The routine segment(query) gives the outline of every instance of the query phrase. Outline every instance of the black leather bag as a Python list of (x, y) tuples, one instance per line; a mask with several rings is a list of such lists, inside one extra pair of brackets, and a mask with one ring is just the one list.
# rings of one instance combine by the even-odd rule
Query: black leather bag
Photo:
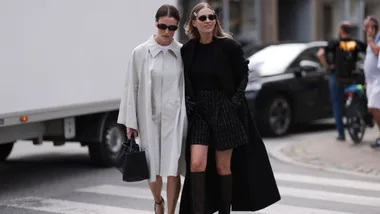
[(139, 145), (138, 145), (132, 136), (127, 142), (124, 142), (116, 160), (116, 167), (122, 174), (122, 180), (126, 182), (134, 182), (149, 179), (149, 173), (145, 151), (142, 151)]

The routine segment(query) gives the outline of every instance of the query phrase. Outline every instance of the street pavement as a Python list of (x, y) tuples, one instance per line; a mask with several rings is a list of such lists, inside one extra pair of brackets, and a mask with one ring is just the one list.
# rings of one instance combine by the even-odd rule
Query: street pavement
[(283, 138), (281, 145), (278, 146), (270, 151), (271, 155), (284, 162), (319, 169), (350, 174), (369, 176), (377, 177), (380, 178), (380, 149), (374, 149), (370, 147), (380, 135), (377, 127), (372, 128), (367, 128), (367, 129), (362, 142), (356, 145), (349, 137), (347, 133), (346, 142), (337, 141), (335, 140), (336, 130), (331, 130), (322, 132), (310, 133), (306, 135), (293, 135)]
[[(97, 168), (92, 166), (88, 156), (86, 147), (81, 147), (77, 144), (70, 144), (60, 147), (54, 147), (49, 143), (38, 146), (33, 146), (28, 142), (21, 142), (17, 144), (8, 162), (0, 165), (0, 214), (46, 214), (51, 213), (74, 214), (119, 214), (123, 213), (140, 214), (153, 213), (153, 201), (146, 182), (128, 183), (122, 182), (119, 172), (113, 168)], [(284, 145), (291, 146), (295, 145), (294, 141), (300, 142), (311, 136), (315, 138), (321, 137), (323, 142), (330, 138), (335, 140), (335, 132), (329, 129), (316, 131), (302, 131), (283, 138), (264, 138), (265, 143), (270, 154), (272, 164), (282, 197), (281, 201), (267, 208), (254, 213), (267, 214), (372, 214), (380, 213), (380, 177), (370, 173), (360, 173), (356, 174), (340, 173), (330, 170), (322, 170), (323, 167), (313, 168), (306, 165), (294, 164), (300, 161), (287, 162), (276, 155), (287, 149)], [(348, 146), (350, 142), (340, 144)], [(249, 212), (232, 212), (244, 214)], [(338, 154), (342, 151), (334, 151)], [(287, 156), (290, 160), (292, 156)]]

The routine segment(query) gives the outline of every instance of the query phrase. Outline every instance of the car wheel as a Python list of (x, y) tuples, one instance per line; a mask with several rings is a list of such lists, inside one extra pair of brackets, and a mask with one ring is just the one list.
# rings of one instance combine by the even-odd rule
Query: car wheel
[(262, 123), (263, 128), (265, 133), (272, 136), (280, 136), (286, 134), (289, 130), (291, 126), (292, 118), (292, 111), (290, 103), (286, 97), (282, 96), (276, 96), (269, 100), (265, 106), (263, 114)]

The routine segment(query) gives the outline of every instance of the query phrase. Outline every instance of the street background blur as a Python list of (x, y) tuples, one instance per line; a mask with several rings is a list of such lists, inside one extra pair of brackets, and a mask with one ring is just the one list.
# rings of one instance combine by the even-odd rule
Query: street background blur
[[(228, 30), (234, 34), (234, 37), (244, 44), (248, 44), (253, 43), (258, 45), (288, 41), (305, 41), (326, 40), (337, 37), (337, 30), (340, 22), (344, 20), (350, 21), (354, 28), (352, 35), (356, 38), (363, 40), (365, 37), (362, 25), (364, 18), (369, 15), (380, 17), (380, 2), (376, 0), (209, 0), (205, 2), (210, 3), (219, 15), (222, 21), (224, 29)], [(195, 4), (200, 2), (195, 0), (180, 0), (184, 14), (187, 14)], [(182, 30), (180, 40), (185, 41), (186, 37)], [(184, 15), (182, 26), (186, 18)]]

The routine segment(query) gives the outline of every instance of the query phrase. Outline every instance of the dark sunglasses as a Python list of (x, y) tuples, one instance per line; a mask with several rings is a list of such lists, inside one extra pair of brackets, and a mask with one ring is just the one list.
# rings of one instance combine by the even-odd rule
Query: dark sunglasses
[(178, 26), (174, 25), (169, 25), (169, 26), (165, 24), (157, 24), (157, 28), (162, 29), (160, 30), (164, 30), (168, 29), (170, 31), (176, 31), (178, 28)]
[(217, 17), (216, 15), (212, 14), (211, 14), (207, 16), (205, 15), (199, 16), (198, 19), (199, 20), (203, 22), (207, 20), (207, 18), (211, 21), (215, 20)]

